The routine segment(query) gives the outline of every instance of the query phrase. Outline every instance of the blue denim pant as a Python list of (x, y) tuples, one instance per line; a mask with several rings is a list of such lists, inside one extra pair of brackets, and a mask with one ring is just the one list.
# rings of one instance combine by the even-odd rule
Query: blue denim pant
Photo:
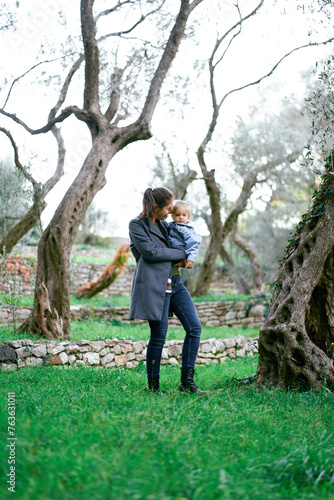
[(161, 321), (149, 321), (151, 333), (150, 339), (147, 347), (146, 364), (148, 377), (159, 376), (162, 350), (165, 343), (168, 327), (168, 316), (169, 310), (175, 314), (181, 322), (185, 330), (186, 334), (182, 351), (182, 367), (194, 368), (200, 341), (201, 325), (195, 306), (188, 291), (181, 281), (181, 276), (172, 276), (172, 293), (167, 293), (165, 300), (162, 318)]

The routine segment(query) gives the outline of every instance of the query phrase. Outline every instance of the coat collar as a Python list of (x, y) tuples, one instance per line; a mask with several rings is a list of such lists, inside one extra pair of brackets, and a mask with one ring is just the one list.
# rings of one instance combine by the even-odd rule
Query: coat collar
[(151, 219), (147, 218), (148, 224), (150, 231), (156, 235), (160, 238), (164, 239), (168, 244), (169, 242), (168, 237), (168, 233), (166, 228), (164, 224), (161, 223), (161, 221), (158, 221), (159, 226), (161, 230), (161, 232), (152, 221)]

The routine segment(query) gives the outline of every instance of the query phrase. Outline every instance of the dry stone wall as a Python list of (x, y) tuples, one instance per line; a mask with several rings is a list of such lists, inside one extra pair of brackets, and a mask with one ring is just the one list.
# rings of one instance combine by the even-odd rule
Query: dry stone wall
[[(110, 368), (118, 368), (123, 367), (127, 369), (135, 368), (141, 361), (145, 363), (148, 341), (140, 341), (120, 340), (116, 338), (97, 341), (91, 341), (85, 340), (60, 342), (45, 340), (34, 342), (28, 339), (9, 341), (0, 344), (0, 370), (15, 370), (29, 366), (45, 366), (49, 365), (66, 367), (75, 366), (90, 366)], [(251, 356), (258, 352), (258, 339), (238, 336), (233, 338), (201, 340), (196, 363), (201, 364), (223, 363), (226, 359)], [(166, 341), (162, 354), (162, 364), (180, 365), (183, 341), (179, 340)]]
[[(255, 303), (251, 301), (239, 301), (237, 302), (229, 301), (227, 302), (204, 302), (195, 304), (201, 322), (203, 326), (225, 326), (238, 327), (242, 326), (254, 328), (261, 327), (265, 319), (267, 307), (265, 303)], [(143, 323), (142, 320), (128, 321), (129, 307), (104, 307), (92, 308), (80, 306), (71, 306), (71, 313), (72, 320), (81, 320), (89, 318), (94, 318), (109, 321), (119, 321), (126, 324), (131, 323)], [(16, 308), (5, 306), (0, 306), (0, 325), (11, 323), (14, 319), (17, 324), (29, 315), (31, 308), (28, 307)], [(175, 317), (169, 319), (169, 326), (180, 326), (179, 320)]]

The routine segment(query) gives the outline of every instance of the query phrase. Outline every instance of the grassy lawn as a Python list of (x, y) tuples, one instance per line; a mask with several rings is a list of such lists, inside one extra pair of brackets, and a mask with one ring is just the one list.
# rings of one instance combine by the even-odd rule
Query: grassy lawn
[[(208, 394), (201, 397), (178, 394), (179, 369), (168, 366), (162, 367), (162, 395), (152, 395), (147, 392), (144, 368), (140, 366), (134, 370), (81, 368), (60, 369), (55, 367), (29, 368), (15, 372), (0, 372), (1, 477), (0, 484), (0, 498), (18, 498), (22, 500), (119, 499), (147, 500), (282, 499), (332, 499), (334, 494), (334, 397), (325, 390), (318, 394), (306, 392), (257, 391), (243, 378), (255, 374), (257, 362), (256, 358), (228, 361), (224, 365), (202, 366), (197, 369), (197, 382)], [(7, 490), (6, 478), (8, 473), (7, 423), (7, 395), (14, 391), (16, 402), (16, 496)]]
[[(99, 296), (93, 297), (89, 299), (78, 299), (75, 295), (71, 295), (71, 305), (81, 305), (87, 307), (130, 307), (130, 295), (118, 296), (107, 296), (109, 297)], [(192, 297), (195, 303), (208, 302), (243, 301), (245, 301), (251, 298), (249, 295), (244, 295), (226, 294), (224, 295), (208, 295), (196, 297)], [(15, 296), (11, 296), (4, 294), (0, 294), (0, 305), (11, 304), (23, 306), (33, 306), (34, 300), (32, 296), (23, 296), (19, 297)]]

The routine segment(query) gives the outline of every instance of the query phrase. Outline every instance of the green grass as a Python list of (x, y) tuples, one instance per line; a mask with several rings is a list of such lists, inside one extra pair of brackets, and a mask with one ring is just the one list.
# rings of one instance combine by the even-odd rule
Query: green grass
[[(98, 296), (87, 299), (78, 299), (75, 295), (71, 295), (71, 305), (81, 305), (87, 307), (130, 307), (130, 295), (118, 296)], [(208, 302), (243, 301), (247, 301), (252, 297), (248, 295), (242, 295), (226, 294), (224, 295), (208, 295), (196, 297), (192, 297), (195, 303)], [(29, 296), (23, 296), (19, 298), (15, 296), (15, 302), (23, 306), (33, 306), (33, 297)], [(5, 294), (0, 294), (0, 305), (10, 303), (11, 297)]]
[(21, 296), (11, 295), (0, 293), (0, 305), (8, 305), (29, 306), (33, 306), (34, 298), (31, 296), (27, 296), (23, 295)]
[[(15, 497), (24, 500), (35, 498), (42, 500), (112, 499), (123, 500), (211, 500), (215, 499), (240, 500), (292, 500), (330, 500), (334, 494), (334, 401), (331, 393), (258, 391), (243, 378), (255, 374), (257, 360), (248, 358), (219, 365), (198, 367), (196, 380), (199, 386), (207, 391), (207, 395), (200, 397), (178, 394), (179, 368), (161, 367), (162, 395), (151, 395), (146, 390), (146, 376), (142, 366), (134, 370), (81, 368), (60, 369), (55, 367), (29, 368), (10, 373), (0, 371), (0, 422), (1, 428), (0, 497), (4, 499)], [(8, 473), (7, 422), (7, 392), (14, 392), (16, 400), (16, 493), (9, 492), (5, 481)]]
[(200, 303), (201, 302), (216, 302), (237, 301), (244, 301), (249, 300), (251, 296), (250, 295), (236, 294), (213, 295), (212, 295), (208, 294), (209, 295), (205, 295), (196, 297), (196, 296), (192, 297), (194, 302)]
[[(149, 328), (147, 323), (136, 325), (125, 325), (115, 321), (108, 322), (99, 320), (89, 319), (84, 321), (73, 321), (71, 325), (71, 340), (78, 340), (82, 339), (91, 340), (96, 340), (110, 338), (126, 339), (135, 341), (142, 340), (148, 340), (149, 336)], [(202, 340), (212, 338), (228, 338), (240, 335), (247, 337), (258, 337), (259, 330), (255, 328), (204, 327), (201, 336)], [(11, 325), (5, 327), (0, 327), (0, 343), (9, 340), (15, 340), (19, 338), (28, 338), (27, 333), (15, 334)], [(185, 334), (182, 327), (170, 327), (167, 336), (167, 340), (178, 339), (184, 339)], [(38, 340), (38, 337), (28, 337), (34, 340)]]
[(100, 296), (96, 296), (89, 299), (78, 299), (75, 295), (71, 295), (71, 305), (75, 306), (80, 305), (86, 307), (130, 307), (130, 296), (126, 295), (122, 296), (106, 296), (108, 297)]

